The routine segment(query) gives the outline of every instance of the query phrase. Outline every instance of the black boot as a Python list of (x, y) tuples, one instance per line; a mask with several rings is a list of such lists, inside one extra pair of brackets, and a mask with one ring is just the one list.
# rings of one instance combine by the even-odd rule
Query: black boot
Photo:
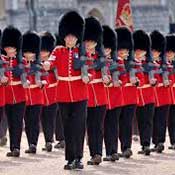
[(156, 152), (158, 153), (162, 153), (164, 149), (164, 144), (163, 143), (159, 143), (157, 146), (157, 148)]
[(25, 151), (25, 153), (30, 154), (36, 154), (36, 146), (32, 144), (29, 146), (29, 149)]
[(43, 147), (42, 149), (43, 151), (52, 152), (52, 143), (51, 142), (47, 142), (44, 149)]
[(111, 161), (114, 161), (119, 160), (119, 155), (116, 153), (115, 153), (111, 155)]
[(84, 166), (81, 160), (82, 159), (76, 159), (75, 162), (75, 169), (84, 169)]
[(63, 149), (65, 146), (65, 141), (63, 140), (59, 142), (54, 146), (54, 148), (59, 149)]
[(75, 163), (75, 161), (68, 161), (68, 162), (64, 167), (65, 170), (72, 170), (76, 168)]
[(168, 149), (173, 150), (175, 150), (175, 144), (172, 144), (172, 145), (168, 147)]
[(99, 165), (102, 161), (102, 156), (97, 154), (98, 155), (96, 155), (90, 159), (91, 160), (86, 163), (89, 165)]
[(144, 147), (143, 147), (141, 151), (138, 151), (138, 154), (143, 154), (147, 156), (149, 156), (151, 152), (151, 151), (150, 147), (146, 146)]
[(9, 157), (19, 157), (20, 155), (20, 150), (19, 149), (15, 149), (12, 151), (7, 153), (6, 156)]
[(128, 158), (127, 159), (131, 157), (133, 153), (132, 152), (130, 148), (127, 149), (122, 153), (124, 158)]

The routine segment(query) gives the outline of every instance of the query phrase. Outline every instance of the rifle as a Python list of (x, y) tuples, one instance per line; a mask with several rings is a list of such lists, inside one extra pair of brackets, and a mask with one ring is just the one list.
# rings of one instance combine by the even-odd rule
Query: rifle
[(163, 81), (164, 86), (169, 86), (171, 82), (170, 82), (169, 78), (170, 72), (168, 71), (168, 67), (165, 55), (163, 55), (162, 60), (161, 66), (160, 67), (160, 71), (162, 75)]
[(27, 74), (30, 75), (34, 75), (35, 77), (35, 83), (41, 88), (46, 84), (48, 83), (46, 81), (41, 79), (41, 77), (46, 76), (48, 76), (48, 72), (42, 72), (42, 66), (38, 61), (37, 63), (36, 61), (32, 63), (30, 69), (29, 73)]
[(159, 67), (153, 63), (153, 59), (151, 53), (151, 51), (149, 51), (148, 55), (147, 53), (146, 62), (141, 66), (143, 66), (144, 72), (148, 73), (149, 83), (153, 86), (155, 86), (157, 83), (157, 79), (155, 79), (155, 74), (160, 74), (160, 71), (158, 70), (154, 70)]
[(104, 48), (103, 43), (102, 45), (100, 41), (97, 45), (97, 49), (99, 58), (98, 59), (94, 61), (94, 65), (93, 65), (95, 70), (98, 71), (100, 70), (102, 75), (102, 79), (104, 83), (108, 85), (108, 84), (112, 83), (111, 82), (108, 72), (109, 69), (106, 64), (107, 62), (104, 55)]
[[(121, 86), (122, 82), (119, 80), (119, 76), (125, 73), (125, 71), (126, 73), (124, 64), (119, 64), (117, 59), (117, 55), (116, 51), (112, 53), (112, 61), (111, 61), (109, 69), (112, 76), (112, 79), (114, 86)], [(124, 71), (119, 71), (119, 68), (122, 68)]]
[[(133, 53), (133, 51), (130, 51), (130, 54), (128, 58), (125, 63), (125, 67), (127, 72), (129, 73), (130, 81), (133, 85), (138, 86), (139, 86), (140, 81), (139, 80), (136, 76), (136, 73), (140, 72), (140, 70), (138, 70), (134, 67), (141, 64), (137, 64), (134, 60)], [(134, 81), (133, 83), (131, 82)]]

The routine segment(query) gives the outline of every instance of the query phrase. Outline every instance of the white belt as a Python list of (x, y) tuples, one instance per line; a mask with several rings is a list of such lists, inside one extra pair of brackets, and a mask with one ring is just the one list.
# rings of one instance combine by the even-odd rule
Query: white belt
[(150, 84), (146, 84), (140, 87), (137, 87), (140, 89), (152, 87), (151, 86)]
[(57, 85), (57, 81), (56, 83), (50, 84), (49, 84), (48, 88), (56, 87)]
[(8, 84), (12, 86), (21, 85), (22, 84), (21, 81), (12, 81)]
[(29, 89), (31, 89), (38, 88), (39, 86), (35, 84), (31, 85), (30, 84)]
[(81, 80), (81, 76), (77, 76), (67, 77), (58, 76), (58, 80), (65, 81), (72, 81)]
[(159, 83), (157, 86), (157, 87), (161, 87), (165, 85), (163, 83)]
[(131, 83), (126, 83), (124, 86), (126, 87), (133, 86), (135, 86)]
[(101, 79), (93, 79), (90, 83), (90, 84), (101, 83), (104, 81), (100, 78)]

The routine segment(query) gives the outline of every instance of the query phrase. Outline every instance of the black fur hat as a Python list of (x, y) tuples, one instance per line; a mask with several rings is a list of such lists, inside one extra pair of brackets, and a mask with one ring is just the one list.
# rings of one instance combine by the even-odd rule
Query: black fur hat
[(24, 33), (23, 38), (23, 42), (22, 49), (23, 53), (26, 52), (31, 52), (37, 54), (41, 53), (40, 52), (41, 44), (41, 39), (40, 37), (36, 32), (32, 31), (27, 31), (29, 32)]
[(85, 25), (84, 40), (83, 38), (84, 42), (86, 40), (91, 40), (97, 42), (97, 43), (102, 41), (103, 35), (103, 31), (102, 27), (100, 23), (96, 18), (92, 17), (89, 17), (85, 19)]
[(117, 41), (118, 45), (117, 43), (117, 47), (118, 51), (120, 49), (125, 49), (132, 50), (133, 48), (133, 39), (131, 31), (126, 27), (122, 27), (115, 29), (115, 30), (117, 34)]
[(84, 29), (84, 20), (80, 15), (80, 14), (75, 11), (71, 11), (69, 12), (62, 16), (62, 17), (59, 24), (58, 34), (62, 42), (64, 42), (64, 38), (69, 34), (71, 34), (77, 37), (78, 38), (78, 42), (80, 42), (82, 40)]
[(151, 45), (151, 41), (149, 36), (145, 31), (141, 30), (138, 30), (133, 33), (134, 45), (134, 50), (138, 49), (143, 50), (148, 52), (150, 49)]
[(170, 34), (166, 36), (166, 40), (167, 44), (166, 47), (166, 51), (171, 51), (175, 52), (175, 35), (174, 34)]
[(152, 50), (156, 50), (160, 52), (163, 52), (165, 49), (166, 44), (166, 40), (163, 34), (156, 30), (154, 31), (150, 34), (150, 35), (152, 43), (152, 47), (151, 48)]
[(42, 50), (52, 52), (52, 50), (53, 50), (55, 46), (56, 40), (55, 36), (54, 36), (49, 32), (42, 32), (41, 34), (40, 32), (41, 42), (41, 52)]
[(13, 47), (17, 49), (17, 53), (20, 50), (22, 42), (22, 35), (20, 31), (16, 28), (12, 26), (9, 26), (7, 27), (3, 30), (1, 44), (2, 49), (4, 49), (6, 47)]
[(117, 36), (116, 34), (109, 26), (105, 25), (103, 27), (103, 42), (104, 48), (111, 48), (112, 51), (116, 51), (117, 47), (116, 49), (117, 45)]

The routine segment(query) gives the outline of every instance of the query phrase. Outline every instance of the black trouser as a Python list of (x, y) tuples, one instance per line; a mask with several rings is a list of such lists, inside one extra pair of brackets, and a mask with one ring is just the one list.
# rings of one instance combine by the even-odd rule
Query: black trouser
[(136, 109), (136, 105), (127, 105), (122, 108), (122, 110), (119, 121), (119, 137), (121, 144), (121, 150), (123, 153), (126, 149), (131, 148), (132, 140), (132, 124)]
[(166, 106), (156, 107), (155, 109), (155, 113), (153, 119), (153, 144), (158, 145), (156, 144), (163, 143), (165, 142), (166, 132), (166, 120), (168, 116), (169, 112), (169, 105), (164, 105)]
[(118, 140), (119, 118), (121, 113), (121, 109), (123, 108), (119, 107), (116, 107), (118, 108), (115, 108), (111, 110), (107, 110), (106, 115), (104, 122), (104, 140), (106, 151), (106, 156), (111, 155), (118, 152)]
[(5, 111), (3, 111), (0, 124), (0, 139), (5, 136), (6, 136), (8, 126), (7, 117), (5, 113)]
[(65, 149), (65, 159), (69, 161), (73, 161), (75, 159), (81, 159), (83, 156), (83, 151), (85, 132), (86, 125), (87, 107), (87, 101), (85, 100), (83, 101), (76, 102), (70, 103), (59, 103), (59, 108), (61, 115), (63, 123), (64, 128), (65, 144), (66, 144)]
[(175, 105), (171, 105), (170, 108), (168, 120), (168, 128), (170, 140), (171, 145), (175, 144)]
[(55, 120), (55, 137), (57, 141), (61, 141), (64, 140), (64, 132), (63, 123), (61, 115), (59, 108), (59, 105), (58, 107), (57, 114)]
[(48, 106), (44, 106), (42, 109), (41, 121), (44, 135), (45, 140), (46, 144), (48, 142), (53, 142), (54, 126), (55, 118), (57, 114), (57, 104), (55, 103), (53, 104), (52, 104)]
[(90, 153), (91, 158), (92, 157), (97, 154), (100, 155), (102, 155), (103, 139), (104, 119), (106, 112), (106, 106), (100, 106), (96, 107), (90, 107), (88, 108), (87, 123), (87, 127), (88, 141)]
[(22, 134), (23, 124), (23, 120), (25, 109), (25, 102), (21, 102), (21, 103), (6, 105), (5, 108), (6, 114), (8, 121), (9, 132), (10, 142), (10, 150), (13, 151), (15, 149), (20, 149), (21, 138)]
[(40, 105), (34, 105), (32, 106), (28, 106), (26, 107), (25, 118), (24, 116), (25, 122), (25, 130), (29, 146), (32, 144), (36, 146), (38, 141), (40, 127), (39, 123), (40, 125), (40, 117), (42, 106)]
[(137, 107), (136, 114), (138, 125), (139, 132), (140, 136), (140, 142), (142, 147), (144, 148), (146, 146), (150, 146), (150, 145), (152, 134), (153, 117), (154, 113), (154, 104), (152, 103), (153, 104), (148, 104), (144, 106), (140, 107)]

